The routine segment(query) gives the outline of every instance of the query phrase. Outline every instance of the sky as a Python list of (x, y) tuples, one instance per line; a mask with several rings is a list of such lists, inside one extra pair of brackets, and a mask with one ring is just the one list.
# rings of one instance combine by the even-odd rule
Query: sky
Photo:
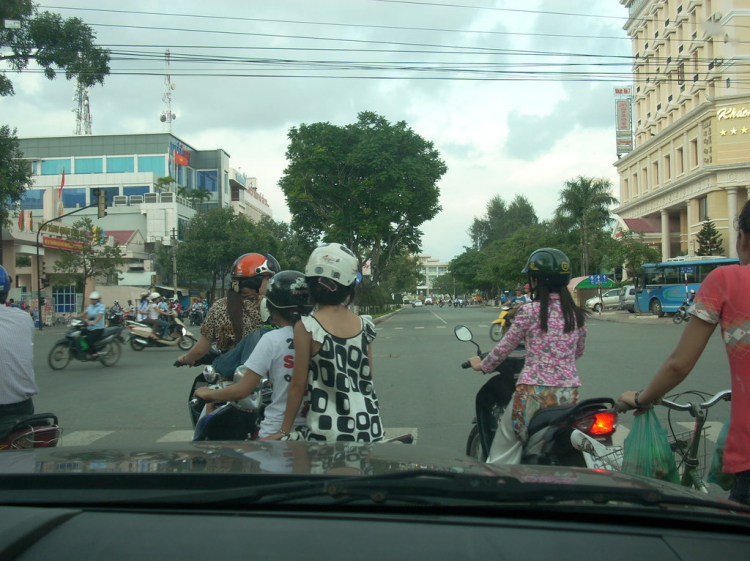
[[(414, 131), (433, 143), (449, 169), (439, 182), (442, 211), (423, 226), (422, 252), (447, 262), (471, 244), (467, 232), (475, 217), (483, 216), (488, 201), (498, 194), (508, 202), (520, 194), (527, 197), (542, 220), (552, 217), (563, 183), (580, 175), (610, 179), (618, 197), (613, 86), (630, 84), (630, 43), (622, 28), (628, 13), (617, 0), (307, 0), (263, 0), (164, 1), (54, 0), (39, 3), (41, 9), (83, 19), (96, 33), (97, 43), (112, 50), (111, 75), (90, 91), (93, 134), (163, 132), (164, 50), (170, 49), (175, 120), (171, 132), (198, 150), (222, 148), (230, 154), (230, 165), (257, 179), (259, 191), (267, 198), (276, 220), (292, 220), (278, 182), (286, 165), (287, 134), (290, 127), (317, 122), (343, 125), (355, 122), (360, 111), (374, 111), (392, 122), (406, 121)], [(0, 122), (17, 128), (18, 137), (67, 135), (74, 132), (74, 84), (61, 75), (54, 81), (47, 81), (32, 65), (30, 71), (9, 74), (17, 93), (14, 97), (0, 99)]]

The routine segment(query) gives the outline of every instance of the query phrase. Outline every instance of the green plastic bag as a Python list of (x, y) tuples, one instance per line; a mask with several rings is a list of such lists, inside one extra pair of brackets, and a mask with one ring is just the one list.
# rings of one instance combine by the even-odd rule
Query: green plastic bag
[(673, 453), (668, 442), (666, 432), (657, 417), (652, 407), (644, 413), (636, 416), (631, 430), (624, 442), (622, 472), (628, 474), (642, 476), (678, 484), (679, 477)]
[(730, 422), (728, 417), (719, 434), (712, 462), (711, 467), (707, 476), (706, 481), (720, 486), (725, 491), (729, 490), (733, 487), (735, 480), (735, 475), (723, 472), (723, 458), (725, 445)]
[(81, 351), (87, 351), (89, 347), (88, 341), (83, 337), (82, 336), (79, 343)]

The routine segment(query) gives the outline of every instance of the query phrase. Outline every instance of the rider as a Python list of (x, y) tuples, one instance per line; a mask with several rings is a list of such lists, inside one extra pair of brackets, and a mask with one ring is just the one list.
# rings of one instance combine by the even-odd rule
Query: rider
[(132, 319), (133, 316), (135, 312), (135, 307), (132, 300), (128, 300), (127, 302), (127, 306), (124, 307), (124, 311), (125, 313), (128, 317), (128, 319)]
[(201, 326), (201, 334), (197, 342), (189, 352), (176, 359), (181, 363), (191, 365), (208, 352), (214, 343), (223, 354), (232, 349), (246, 336), (260, 328), (263, 324), (259, 309), (260, 300), (264, 294), (268, 280), (279, 271), (280, 267), (276, 259), (270, 254), (248, 253), (239, 257), (233, 265), (231, 287), (226, 297), (215, 301), (209, 310)]
[(123, 310), (122, 306), (119, 303), (119, 301), (115, 300), (111, 308), (112, 312), (117, 313), (121, 313)]
[(747, 389), (750, 384), (750, 363), (748, 356), (750, 345), (750, 293), (747, 289), (750, 284), (750, 200), (744, 206), (738, 219), (736, 250), (740, 264), (719, 267), (708, 274), (701, 284), (700, 294), (690, 312), (693, 317), (686, 327), (677, 345), (644, 390), (637, 392), (625, 392), (617, 399), (639, 409), (650, 407), (653, 402), (673, 389), (687, 377), (699, 359), (717, 325), (721, 325), (722, 336), (728, 355), (732, 395), (729, 426), (723, 458), (723, 471), (735, 475), (735, 482), (728, 498), (750, 506), (750, 394)]
[(12, 279), (4, 267), (0, 266), (0, 362), (3, 366), (0, 370), (0, 417), (17, 417), (34, 413), (32, 397), (40, 391), (35, 380), (33, 363), (34, 323), (29, 314), (6, 305)]
[(163, 297), (159, 293), (155, 292), (150, 295), (151, 304), (149, 304), (148, 313), (148, 321), (145, 323), (151, 323), (155, 339), (156, 337), (156, 329), (157, 327), (161, 328), (161, 338), (167, 340), (172, 340), (168, 332), (169, 322), (160, 318), (163, 316), (171, 316), (171, 312), (165, 311), (161, 305)]
[(541, 248), (531, 254), (523, 271), (528, 275), (533, 297), (532, 303), (520, 307), (514, 322), (506, 335), (484, 360), (476, 356), (468, 360), (475, 370), (490, 373), (524, 340), (526, 349), (526, 360), (517, 382), (511, 403), (500, 421), (486, 462), (496, 464), (518, 464), (522, 456), (522, 446), (528, 437), (527, 424), (539, 409), (555, 405), (575, 404), (578, 400), (578, 389), (581, 383), (576, 371), (575, 361), (584, 354), (586, 327), (586, 312), (575, 304), (567, 288), (571, 276), (570, 261), (562, 251), (551, 248)]
[[(94, 344), (102, 336), (105, 325), (105, 318), (106, 308), (101, 302), (101, 297), (99, 291), (94, 291), (89, 294), (90, 305), (80, 314), (77, 317), (81, 319), (86, 319), (87, 326), (87, 333), (85, 337), (87, 342), (90, 355), (95, 358), (99, 356), (94, 350)], [(82, 352), (79, 342), (78, 347), (79, 352)]]
[(148, 318), (149, 313), (150, 297), (150, 293), (145, 291), (141, 293), (141, 299), (137, 310), (136, 321), (145, 323)]
[[(258, 342), (245, 364), (249, 370), (238, 383), (219, 389), (198, 388), (195, 392), (194, 396), (207, 401), (236, 401), (250, 395), (265, 376), (273, 386), (272, 403), (266, 407), (263, 420), (260, 427), (259, 437), (263, 438), (275, 433), (281, 428), (286, 406), (289, 382), (292, 376), (295, 354), (293, 346), (294, 326), (301, 316), (309, 313), (310, 309), (308, 302), (309, 294), (304, 274), (296, 271), (282, 271), (273, 276), (268, 283), (264, 299), (261, 302), (261, 311), (264, 321), (270, 320), (278, 328), (267, 333)], [(295, 426), (304, 425), (305, 420), (302, 414), (302, 405), (295, 420)]]

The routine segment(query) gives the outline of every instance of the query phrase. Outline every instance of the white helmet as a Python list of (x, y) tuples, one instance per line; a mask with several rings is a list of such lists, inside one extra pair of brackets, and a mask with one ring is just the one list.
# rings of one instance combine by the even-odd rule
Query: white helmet
[(89, 299), (97, 300), (101, 300), (101, 296), (99, 292), (97, 291), (92, 291), (89, 296)]
[(160, 298), (161, 298), (161, 295), (159, 293), (155, 292), (154, 292), (150, 294), (150, 299), (153, 300)]
[(357, 277), (358, 262), (356, 257), (350, 249), (338, 243), (329, 243), (318, 247), (311, 254), (308, 260), (305, 270), (305, 276), (310, 277), (316, 276), (327, 278), (335, 281), (345, 286), (349, 286), (353, 284)]

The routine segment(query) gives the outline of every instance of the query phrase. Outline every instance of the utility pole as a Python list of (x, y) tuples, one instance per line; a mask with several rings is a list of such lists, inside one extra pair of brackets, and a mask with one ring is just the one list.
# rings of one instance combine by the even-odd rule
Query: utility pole
[(176, 248), (177, 240), (176, 233), (176, 229), (172, 227), (172, 238), (171, 236), (172, 244), (171, 250), (172, 254), (172, 261), (173, 269), (172, 273), (173, 285), (173, 297), (177, 299), (177, 271)]

